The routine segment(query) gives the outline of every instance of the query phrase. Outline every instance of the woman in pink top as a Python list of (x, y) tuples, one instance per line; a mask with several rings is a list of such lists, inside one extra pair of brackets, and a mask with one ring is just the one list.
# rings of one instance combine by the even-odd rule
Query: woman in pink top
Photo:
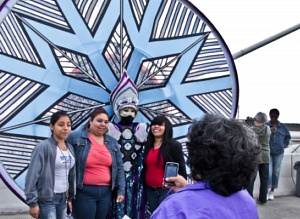
[(125, 178), (122, 159), (119, 145), (114, 138), (106, 134), (108, 130), (109, 117), (104, 108), (96, 108), (92, 113), (88, 122), (83, 130), (76, 131), (70, 134), (67, 141), (73, 145), (75, 152), (76, 161), (77, 195), (73, 202), (73, 215), (74, 219), (105, 219), (110, 207), (112, 195), (112, 191), (115, 189), (117, 193), (117, 202), (121, 202), (124, 200), (125, 190)]

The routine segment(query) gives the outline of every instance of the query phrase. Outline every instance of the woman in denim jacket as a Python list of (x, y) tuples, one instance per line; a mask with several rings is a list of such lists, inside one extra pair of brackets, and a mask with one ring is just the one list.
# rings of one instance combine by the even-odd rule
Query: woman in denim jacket
[(279, 114), (279, 110), (277, 109), (271, 109), (269, 113), (270, 119), (272, 119), (265, 124), (271, 128), (270, 147), (270, 153), (269, 174), (269, 178), (268, 182), (269, 184), (269, 188), (271, 188), (269, 195), (268, 193), (268, 199), (273, 201), (274, 197), (274, 188), (278, 188), (278, 184), (281, 166), (284, 154), (284, 148), (288, 147), (289, 143), (291, 139), (291, 136), (289, 131), (284, 124), (278, 121)]
[(74, 147), (76, 161), (77, 191), (77, 195), (73, 202), (73, 212), (72, 212), (74, 219), (105, 219), (110, 207), (113, 189), (117, 190), (117, 202), (123, 202), (125, 191), (125, 179), (120, 147), (114, 138), (106, 134), (109, 122), (109, 117), (104, 108), (96, 108), (92, 113), (89, 120), (84, 129), (72, 132), (66, 140)]

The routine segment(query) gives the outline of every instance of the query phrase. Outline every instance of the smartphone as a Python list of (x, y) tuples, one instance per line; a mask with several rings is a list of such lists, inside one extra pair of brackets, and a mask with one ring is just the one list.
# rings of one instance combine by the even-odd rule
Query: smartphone
[(171, 186), (175, 186), (176, 185), (172, 182), (166, 182), (165, 179), (171, 177), (177, 176), (179, 167), (179, 164), (175, 162), (167, 162), (165, 166), (164, 177), (164, 184), (166, 184)]

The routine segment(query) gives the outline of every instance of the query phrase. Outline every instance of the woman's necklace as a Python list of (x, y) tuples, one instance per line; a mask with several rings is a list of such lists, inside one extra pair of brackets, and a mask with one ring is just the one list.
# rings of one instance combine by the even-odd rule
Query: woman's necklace
[[(58, 144), (57, 148), (58, 147), (60, 151), (62, 156), (64, 159), (65, 168), (66, 184), (66, 204), (68, 201), (68, 191), (69, 187), (68, 176), (68, 172), (71, 168), (71, 160), (69, 151), (67, 147), (68, 146), (65, 146), (65, 150), (63, 150), (68, 152), (68, 154), (69, 155), (65, 156), (62, 149)], [(69, 168), (67, 167), (67, 163), (69, 159)]]
[(160, 143), (154, 143), (154, 149), (160, 148), (160, 147), (162, 143), (162, 141), (158, 142)]

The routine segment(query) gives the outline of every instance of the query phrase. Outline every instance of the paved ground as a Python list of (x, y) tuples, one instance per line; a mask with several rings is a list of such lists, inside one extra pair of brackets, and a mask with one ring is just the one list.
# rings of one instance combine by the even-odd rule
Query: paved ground
[(300, 217), (300, 198), (296, 196), (279, 196), (281, 197), (277, 197), (272, 201), (268, 201), (266, 205), (262, 206), (261, 205), (257, 205), (260, 218), (261, 219), (299, 219)]
[[(299, 219), (300, 217), (300, 198), (295, 196), (283, 196), (279, 197), (275, 197), (274, 201), (269, 201), (265, 206), (257, 205), (260, 217), (260, 219)], [(28, 219), (32, 218), (26, 212), (20, 213), (10, 213), (0, 214), (0, 219)]]
[(30, 214), (25, 213), (19, 213), (17, 214), (0, 214), (0, 218), (3, 219), (30, 219), (33, 218), (28, 215)]
[[(258, 211), (261, 219), (300, 219), (300, 197), (295, 196), (291, 195), (287, 196), (278, 196), (277, 197), (275, 193), (275, 198), (273, 201), (269, 201), (265, 206), (257, 205)], [(28, 213), (28, 206), (18, 199), (4, 184), (0, 179), (0, 219), (31, 219)]]

